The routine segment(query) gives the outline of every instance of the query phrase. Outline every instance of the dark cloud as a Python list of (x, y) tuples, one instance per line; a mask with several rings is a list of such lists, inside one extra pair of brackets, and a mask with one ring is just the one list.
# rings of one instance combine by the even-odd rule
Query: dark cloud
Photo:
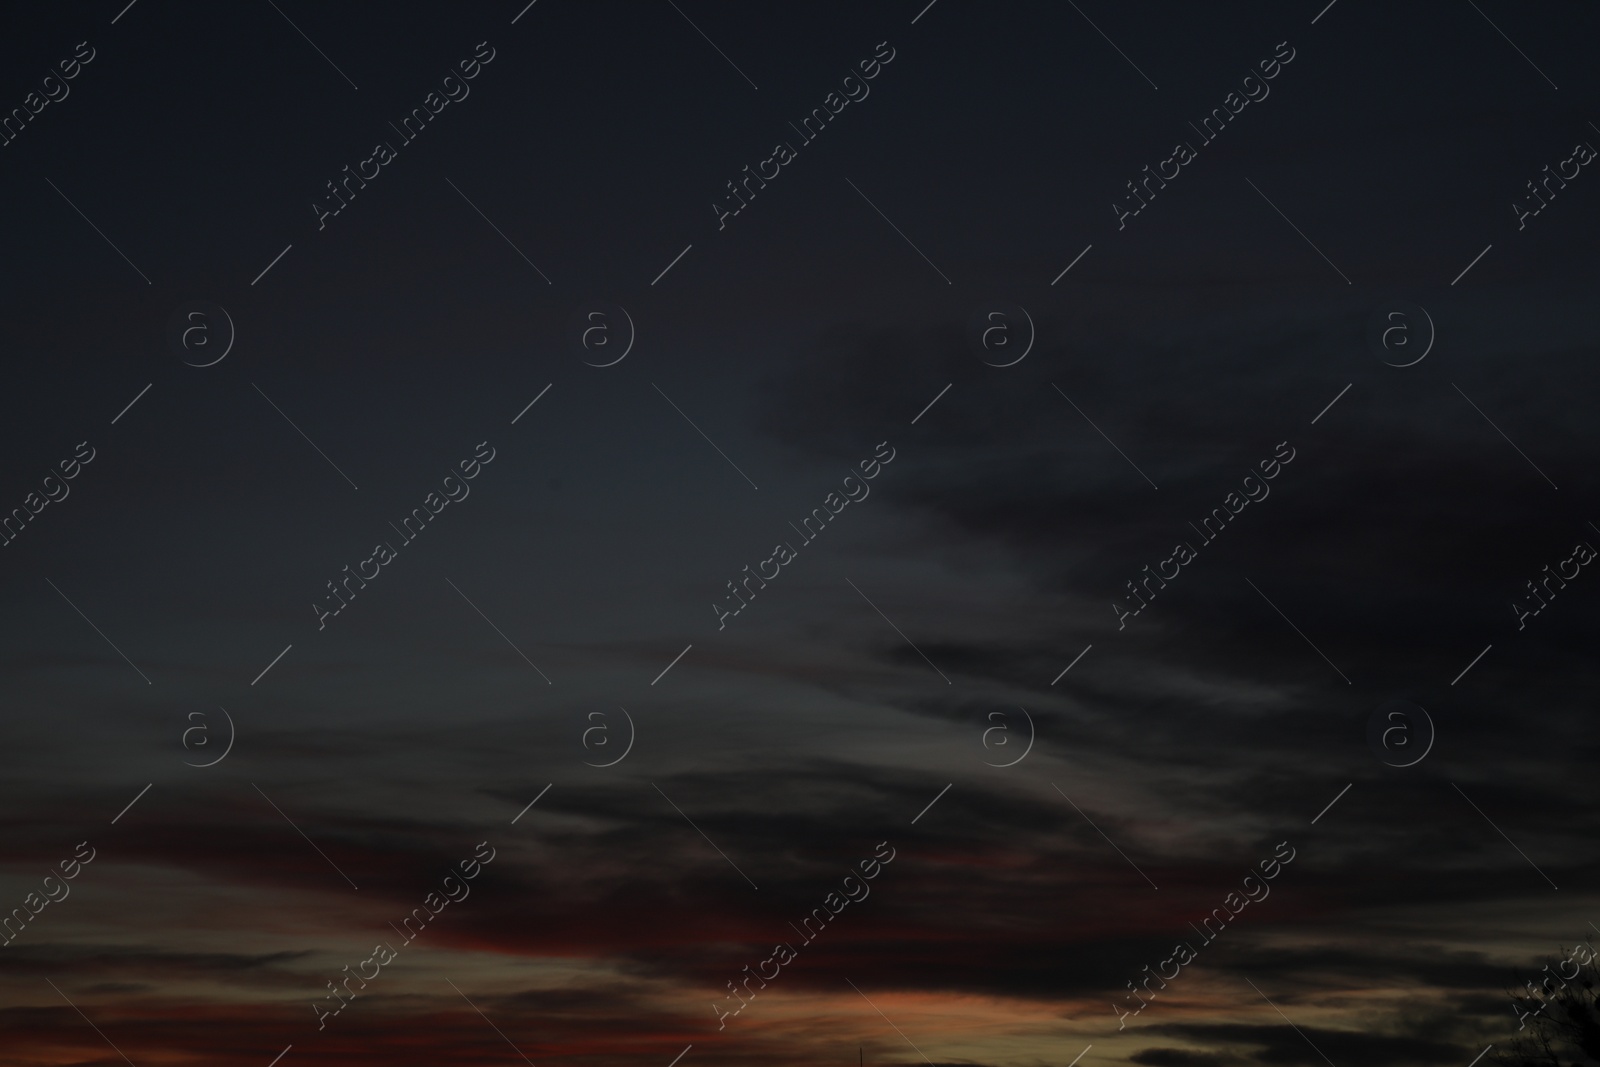
[[(1354, 4), (988, 8), (950, 3), (759, 10), (710, 0), (615, 11), (563, 4), (217, 11), (181, 0), (38, 10), (7, 26), (8, 120), (52, 61), (86, 38), (99, 54), (7, 147), (0, 425), (2, 516), (85, 438), (99, 457), (0, 554), (1, 916), (85, 839), (99, 857), (0, 954), (0, 1034), (10, 1064), (178, 1061), (326, 1065), (532, 1062), (617, 1067), (816, 1063), (1030, 1066), (1071, 1060), (1166, 1065), (1464, 1063), (1515, 1026), (1504, 991), (1586, 930), (1597, 853), (1589, 573), (1568, 579), (1521, 629), (1511, 605), (1595, 530), (1595, 197), (1574, 177), (1519, 231), (1510, 203), (1588, 131), (1593, 11), (1427, 3), (1392, 12)], [(322, 230), (309, 206), (479, 40), (498, 57)], [(498, 458), (323, 629), (312, 604), (484, 439)], [(710, 1005), (885, 840), (897, 858), (725, 1029)], [(1111, 206), (1275, 46), (1298, 50), (1280, 77), (1120, 230)], [(497, 858), (324, 1030), (311, 1006), (484, 840)], [(723, 629), (709, 608), (884, 440), (896, 459)], [(1122, 1031), (1116, 1006), (1282, 841), (1298, 858)], [(165, 333), (175, 306), (194, 298), (226, 305), (239, 334), (227, 361), (186, 367)], [(1428, 709), (1437, 737), (1416, 767), (1386, 767), (1367, 744), (1373, 710), (1400, 696)], [(1417, 366), (1389, 367), (1368, 346), (1371, 315), (1396, 298), (1426, 307), (1438, 340)], [(1015, 367), (986, 366), (967, 335), (990, 299), (1028, 308), (1035, 346)], [(586, 365), (570, 333), (585, 300), (625, 305), (638, 343), (615, 367)], [(897, 54), (813, 143), (792, 126), (877, 47)], [(790, 136), (807, 142), (723, 229), (711, 204)], [(195, 712), (227, 708), (238, 730), (226, 761), (200, 769), (181, 742)], [(1212, 542), (1195, 528), (1281, 446), (1296, 455)], [(635, 730), (627, 759), (598, 768), (585, 731), (626, 709)], [(1123, 627), (1117, 609), (1181, 541), (1199, 550)]]
[(1175, 1048), (1150, 1048), (1138, 1052), (1129, 1057), (1130, 1062), (1148, 1067), (1231, 1067), (1236, 1064), (1248, 1062), (1230, 1055), (1198, 1052)]
[(1163, 1027), (1164, 1031), (1189, 1037), (1206, 1044), (1248, 1045), (1252, 1061), (1266, 1064), (1305, 1065), (1328, 1062), (1323, 1057), (1384, 1067), (1453, 1062), (1464, 1054), (1470, 1057), (1474, 1052), (1463, 1046), (1415, 1038), (1301, 1026), (1257, 1026), (1238, 1024), (1214, 1024), (1192, 1025), (1177, 1024)]

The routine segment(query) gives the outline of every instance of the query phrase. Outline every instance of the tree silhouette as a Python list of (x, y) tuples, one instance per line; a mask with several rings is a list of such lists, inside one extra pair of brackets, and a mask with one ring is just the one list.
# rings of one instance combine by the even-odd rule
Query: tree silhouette
[(1503, 1054), (1496, 1053), (1496, 1062), (1505, 1067), (1600, 1067), (1600, 958), (1591, 945), (1580, 945), (1524, 983), (1524, 990), (1510, 994), (1521, 1027)]

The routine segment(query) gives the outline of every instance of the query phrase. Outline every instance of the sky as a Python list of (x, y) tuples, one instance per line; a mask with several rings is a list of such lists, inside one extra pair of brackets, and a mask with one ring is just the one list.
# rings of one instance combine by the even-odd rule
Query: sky
[(0, 190), (6, 201), (0, 406), (0, 1056), (3, 1065), (518, 1065), (545, 1067), (1426, 1065), (1497, 1061), (1518, 1033), (1510, 992), (1600, 926), (1594, 729), (1597, 345), (1594, 37), (1600, 14), (1577, 2), (978, 4), (949, 0), (771, 7), (701, 0), (357, 5), (102, 0), (6, 12), (0, 50)]

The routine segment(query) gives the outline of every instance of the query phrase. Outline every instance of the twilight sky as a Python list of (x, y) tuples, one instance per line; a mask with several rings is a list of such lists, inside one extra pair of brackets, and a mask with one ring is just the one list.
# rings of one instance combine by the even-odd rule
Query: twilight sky
[(0, 42), (0, 186), (7, 212), (0, 376), (0, 1065), (713, 1067), (756, 1064), (1229, 1067), (1466, 1064), (1517, 1031), (1507, 991), (1600, 923), (1594, 692), (1600, 334), (1593, 8), (1572, 2), (980, 4), (958, 0), (775, 7), (700, 0), (364, 5), (97, 0), (5, 13)]

